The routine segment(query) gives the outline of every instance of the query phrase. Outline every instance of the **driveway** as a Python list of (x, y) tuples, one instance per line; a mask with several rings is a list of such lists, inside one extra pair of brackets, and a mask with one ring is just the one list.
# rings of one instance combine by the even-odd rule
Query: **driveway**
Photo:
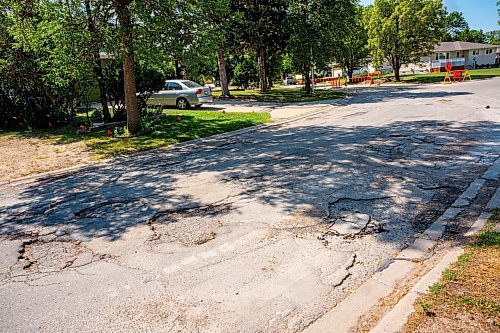
[(32, 183), (0, 188), (0, 332), (299, 332), (333, 307), (362, 283), (387, 259), (400, 250), (439, 216), (477, 176), (482, 174), (500, 153), (499, 79), (452, 85), (410, 86), (360, 90), (343, 106), (332, 106), (321, 113), (281, 125), (267, 127), (235, 137), (206, 141), (194, 146), (179, 146), (118, 160), (108, 165), (54, 178), (39, 179)]

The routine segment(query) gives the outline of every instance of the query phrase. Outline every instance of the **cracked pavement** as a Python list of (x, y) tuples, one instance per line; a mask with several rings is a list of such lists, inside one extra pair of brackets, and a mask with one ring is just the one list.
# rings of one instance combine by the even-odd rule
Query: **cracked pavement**
[(499, 79), (453, 85), (392, 86), (358, 89), (344, 106), (332, 106), (329, 110), (284, 124), (262, 128), (236, 136), (139, 154), (67, 175), (41, 178), (34, 182), (0, 188), (0, 331), (17, 332), (266, 332), (299, 332), (332, 308), (431, 224), (498, 158), (500, 150), (500, 106), (498, 94)]

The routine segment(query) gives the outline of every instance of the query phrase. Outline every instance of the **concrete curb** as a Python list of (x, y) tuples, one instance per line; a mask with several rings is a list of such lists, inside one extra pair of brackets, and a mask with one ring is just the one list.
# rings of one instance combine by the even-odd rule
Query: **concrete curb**
[(384, 333), (395, 332), (404, 326), (409, 316), (414, 311), (413, 306), (416, 300), (427, 291), (429, 286), (439, 281), (442, 272), (451, 264), (457, 260), (460, 255), (464, 252), (462, 248), (454, 247), (448, 251), (435, 267), (423, 276), (413, 287), (397, 304), (389, 313), (385, 315), (375, 328), (370, 331), (370, 333)]
[[(430, 226), (424, 232), (420, 234), (410, 246), (400, 252), (396, 257), (384, 262), (376, 273), (357, 289), (357, 293), (349, 296), (338, 305), (316, 321), (303, 331), (304, 333), (347, 332), (356, 325), (359, 319), (370, 311), (382, 299), (393, 293), (402, 281), (415, 271), (419, 264), (431, 258), (438, 241), (444, 233), (447, 223), (458, 215), (465, 208), (464, 201), (468, 206), (477, 195), (487, 179), (499, 180), (500, 174), (500, 156), (481, 177), (473, 181), (454, 203)], [(452, 262), (456, 256), (451, 254), (443, 260)], [(413, 311), (413, 301), (410, 307)], [(394, 332), (384, 330), (380, 332)]]
[[(399, 331), (406, 323), (409, 317), (414, 311), (414, 305), (417, 299), (428, 292), (428, 287), (440, 280), (443, 272), (452, 264), (457, 261), (458, 257), (465, 252), (462, 247), (452, 247), (437, 264), (437, 265), (424, 275), (420, 279), (411, 289), (379, 322), (369, 333), (394, 333)], [(470, 237), (481, 231), (492, 214), (488, 212), (483, 212), (478, 218), (465, 235), (465, 236)]]
[(249, 127), (229, 132), (222, 133), (206, 137), (199, 139), (191, 140), (168, 146), (150, 150), (138, 152), (122, 157), (112, 158), (100, 160), (93, 163), (81, 164), (70, 167), (22, 177), (8, 181), (0, 182), (0, 188), (9, 186), (12, 187), (35, 182), (40, 179), (68, 176), (75, 173), (85, 170), (90, 170), (107, 164), (111, 162), (115, 163), (138, 155), (148, 154), (182, 148), (187, 148), (201, 144), (228, 138), (247, 133), (269, 128), (281, 126), (295, 121), (313, 116), (330, 110), (345, 104), (346, 99), (342, 99), (336, 103), (325, 107), (314, 109), (296, 116), (288, 118), (272, 123), (263, 124)]

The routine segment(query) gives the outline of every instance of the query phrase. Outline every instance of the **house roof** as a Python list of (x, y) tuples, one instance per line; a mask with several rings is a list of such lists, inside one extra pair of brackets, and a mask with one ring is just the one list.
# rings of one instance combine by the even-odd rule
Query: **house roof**
[(443, 52), (458, 51), (462, 51), (478, 49), (483, 49), (496, 48), (500, 47), (500, 46), (496, 45), (477, 43), (458, 41), (454, 41), (456, 42), (443, 42), (439, 44), (435, 47), (434, 52)]

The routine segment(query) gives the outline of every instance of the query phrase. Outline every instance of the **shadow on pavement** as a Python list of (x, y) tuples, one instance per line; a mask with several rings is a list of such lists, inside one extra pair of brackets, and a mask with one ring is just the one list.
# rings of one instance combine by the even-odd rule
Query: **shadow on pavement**
[[(379, 126), (346, 127), (327, 125), (296, 127), (277, 126), (222, 140), (204, 142), (193, 147), (180, 147), (158, 152), (143, 153), (128, 158), (115, 160), (102, 167), (91, 167), (71, 175), (41, 179), (25, 188), (17, 195), (4, 194), (0, 208), (0, 234), (9, 237), (22, 237), (38, 232), (39, 227), (52, 228), (68, 225), (89, 239), (101, 237), (111, 240), (119, 239), (131, 227), (146, 223), (158, 213), (205, 207), (193, 195), (175, 193), (180, 177), (191, 177), (205, 171), (215, 176), (219, 182), (245, 188), (239, 199), (250, 199), (279, 209), (286, 214), (295, 214), (298, 207), (309, 207), (300, 214), (317, 218), (329, 225), (351, 214), (365, 214), (378, 223), (375, 231), (381, 241), (392, 242), (413, 231), (422, 231), (452, 203), (474, 178), (483, 172), (496, 157), (490, 153), (500, 151), (500, 125), (494, 122), (453, 123), (442, 121), (408, 121)], [(189, 191), (195, 191), (198, 184), (192, 183)], [(402, 93), (399, 87), (393, 95)], [(259, 220), (259, 214), (255, 211), (255, 219)], [(434, 93), (429, 98), (441, 95)]]

